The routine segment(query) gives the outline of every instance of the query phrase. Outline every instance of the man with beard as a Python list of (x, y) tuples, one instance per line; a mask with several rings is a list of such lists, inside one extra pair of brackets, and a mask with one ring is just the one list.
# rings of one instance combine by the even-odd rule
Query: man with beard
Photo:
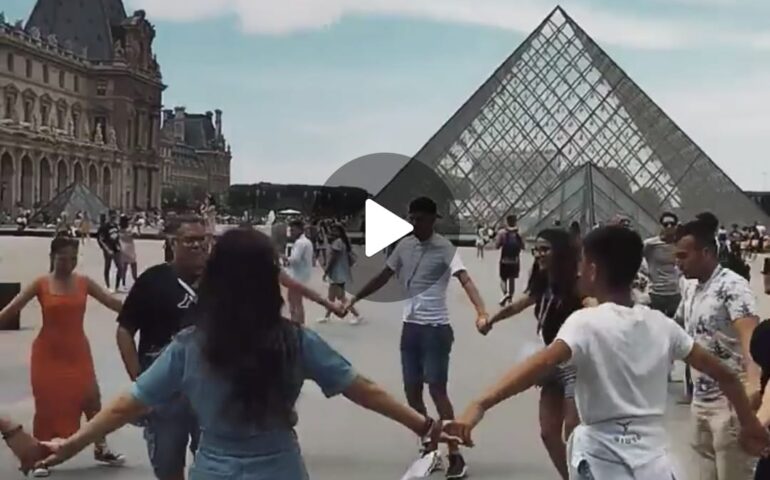
[[(170, 219), (167, 229), (173, 250), (173, 261), (149, 268), (137, 280), (129, 294), (118, 317), (117, 342), (127, 372), (132, 381), (151, 365), (171, 341), (174, 335), (189, 325), (190, 317), (187, 312), (197, 303), (196, 286), (205, 266), (209, 249), (207, 232), (202, 218), (195, 216)], [(156, 477), (160, 480), (183, 480), (187, 448), (196, 453), (200, 433), (196, 418), (185, 398), (177, 398), (167, 404), (154, 410), (146, 417), (144, 434), (151, 463)], [(139, 336), (138, 349), (134, 339), (138, 332)]]
[[(717, 357), (735, 374), (744, 381), (747, 395), (757, 407), (760, 399), (760, 371), (750, 355), (750, 342), (758, 321), (756, 300), (748, 282), (742, 277), (719, 263), (714, 223), (700, 219), (684, 224), (677, 234), (676, 255), (678, 267), (684, 276), (698, 282), (690, 282), (682, 292), (682, 300), (675, 316), (677, 322), (686, 326), (688, 332), (698, 344)], [(746, 480), (752, 477), (755, 460), (742, 451), (735, 426), (737, 422), (736, 414), (716, 380), (709, 376), (693, 370), (694, 390), (692, 408), (692, 445), (695, 455), (697, 478), (709, 478), (717, 480)]]

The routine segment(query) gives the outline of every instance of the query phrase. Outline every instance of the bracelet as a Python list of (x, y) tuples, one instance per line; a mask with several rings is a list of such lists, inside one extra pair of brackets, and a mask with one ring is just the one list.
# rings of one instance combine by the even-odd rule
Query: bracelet
[(19, 433), (23, 431), (23, 425), (19, 425), (15, 427), (6, 431), (2, 432), (2, 439), (7, 442), (9, 440), (14, 436)]

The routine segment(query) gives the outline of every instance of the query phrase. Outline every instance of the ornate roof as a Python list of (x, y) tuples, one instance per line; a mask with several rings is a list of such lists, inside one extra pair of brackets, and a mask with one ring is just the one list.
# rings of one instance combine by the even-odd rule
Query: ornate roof
[(127, 19), (125, 9), (122, 0), (38, 0), (26, 25), (26, 31), (31, 32), (33, 28), (37, 28), (45, 39), (50, 35), (55, 35), (61, 45), (71, 40), (76, 51), (86, 48), (88, 58), (92, 60), (112, 60), (114, 43), (113, 28), (118, 26)]

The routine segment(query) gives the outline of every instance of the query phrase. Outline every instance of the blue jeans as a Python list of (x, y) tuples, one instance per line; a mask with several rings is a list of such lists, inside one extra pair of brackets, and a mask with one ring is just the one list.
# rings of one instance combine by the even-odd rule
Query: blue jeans
[(293, 431), (274, 431), (262, 433), (251, 438), (231, 439), (215, 438), (205, 433), (201, 440), (201, 446), (189, 471), (189, 480), (308, 480), (308, 476), (297, 439)]
[(404, 323), (400, 343), (403, 380), (405, 385), (427, 384), (432, 385), (446, 385), (448, 381), (449, 360), (454, 339), (453, 330), (450, 325), (426, 325), (411, 323)]
[[(160, 480), (164, 480), (177, 475), (185, 470), (186, 460), (186, 451), (188, 447), (194, 456), (197, 452), (200, 435), (199, 427), (196, 416), (186, 398), (181, 396), (153, 410), (144, 418), (144, 437), (147, 447), (150, 462), (156, 477)], [(143, 356), (139, 361), (144, 371), (157, 358), (157, 354)]]

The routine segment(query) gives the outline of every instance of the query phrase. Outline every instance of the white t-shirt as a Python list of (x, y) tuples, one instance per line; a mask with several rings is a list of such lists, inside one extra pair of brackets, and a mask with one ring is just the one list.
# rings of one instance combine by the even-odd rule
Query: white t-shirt
[(567, 319), (557, 335), (557, 340), (561, 340), (569, 346), (572, 352), (571, 364), (577, 368), (576, 401), (582, 422), (587, 425), (614, 419), (638, 416), (664, 416), (668, 383), (667, 378), (671, 363), (675, 360), (682, 360), (690, 354), (694, 341), (680, 326), (660, 312), (641, 305), (630, 308), (611, 303), (606, 303), (597, 307), (579, 310)]
[(450, 278), (465, 268), (452, 243), (439, 234), (433, 234), (427, 241), (421, 242), (413, 235), (403, 238), (386, 262), (387, 267), (393, 271), (407, 294), (408, 298), (404, 306), (403, 322), (433, 325), (449, 324), (446, 294)]
[(641, 305), (630, 308), (611, 303), (606, 303), (596, 307), (577, 311), (566, 320), (556, 337), (568, 345), (573, 353), (569, 363), (577, 368), (575, 398), (582, 425), (576, 432), (575, 451), (610, 461), (619, 461), (635, 468), (665, 454), (666, 436), (663, 421), (667, 399), (669, 369), (672, 361), (687, 358), (695, 342), (680, 326), (660, 312)]
[(292, 278), (300, 282), (305, 283), (309, 281), (312, 275), (312, 271), (314, 250), (313, 246), (310, 240), (303, 234), (294, 242), (288, 262), (288, 272)]

